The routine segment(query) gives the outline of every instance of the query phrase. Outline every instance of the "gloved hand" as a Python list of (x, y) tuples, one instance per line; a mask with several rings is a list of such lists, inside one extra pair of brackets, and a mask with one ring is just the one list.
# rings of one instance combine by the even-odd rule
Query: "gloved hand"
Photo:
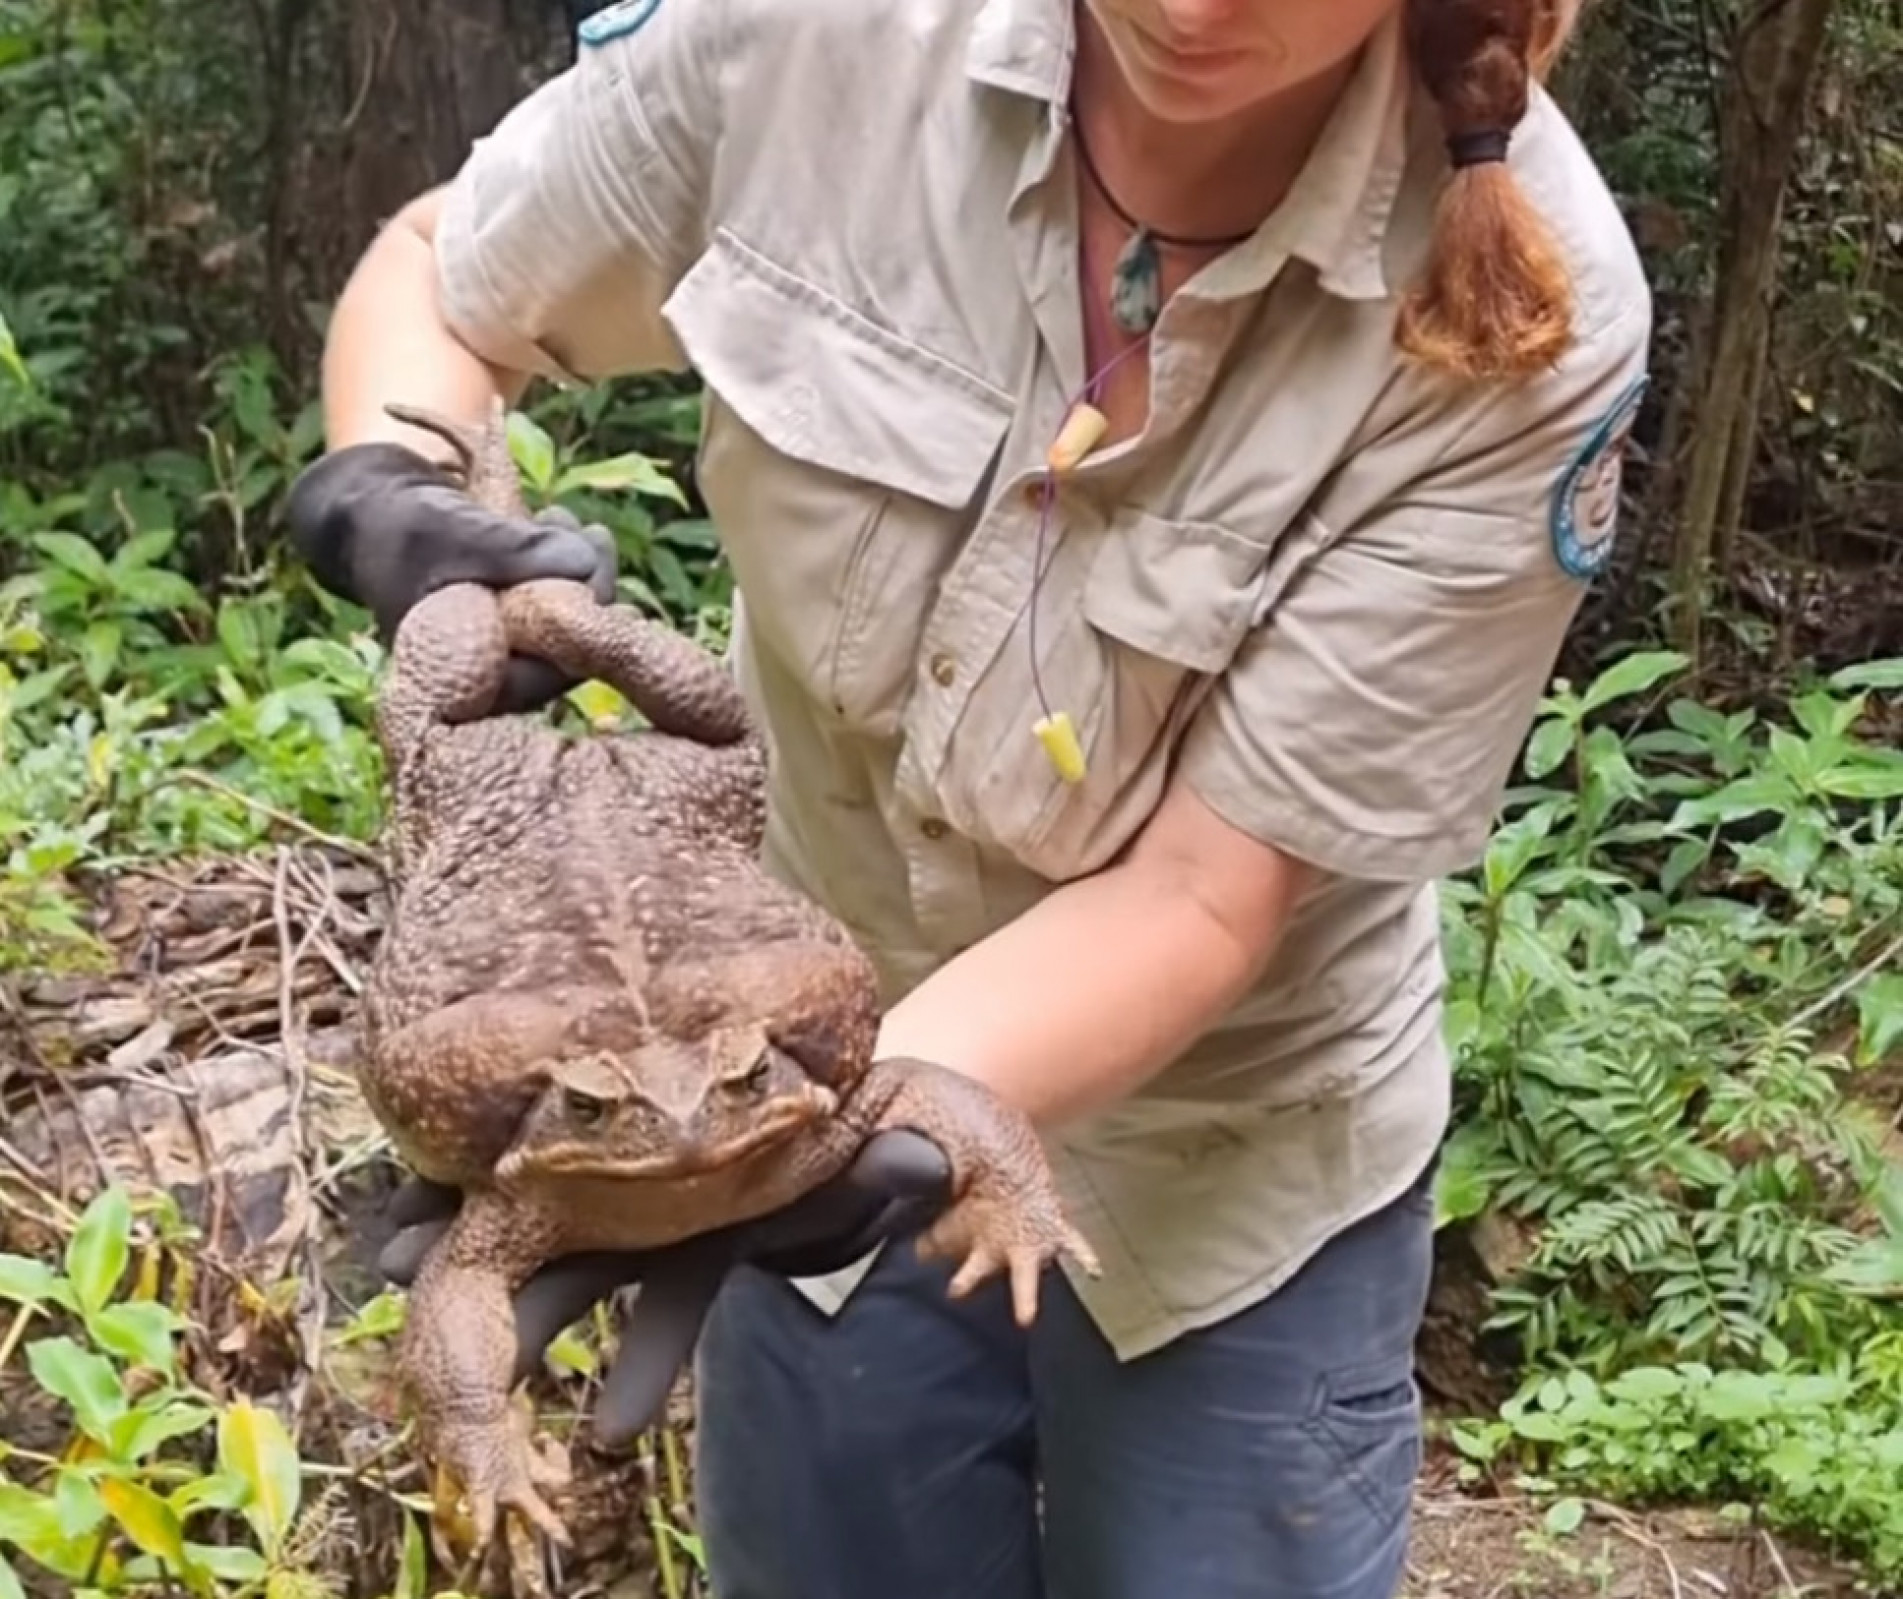
[[(520, 1291), (515, 1302), (517, 1340), (516, 1381), (531, 1373), (554, 1337), (614, 1291), (640, 1283), (639, 1297), (622, 1318), (618, 1354), (604, 1375), (594, 1419), (595, 1435), (610, 1446), (630, 1439), (657, 1417), (680, 1369), (690, 1357), (707, 1311), (727, 1272), (744, 1262), (792, 1277), (821, 1276), (858, 1260), (877, 1244), (922, 1230), (950, 1202), (950, 1164), (938, 1144), (916, 1131), (896, 1130), (876, 1134), (841, 1175), (777, 1213), (656, 1250), (573, 1254), (544, 1266)], [(461, 1203), (458, 1191), (412, 1177), (397, 1189), (389, 1209), (399, 1229), (380, 1254), (377, 1268), (390, 1281), (407, 1286)]]
[[(378, 441), (339, 448), (309, 465), (294, 482), (286, 510), (293, 543), (326, 591), (369, 608), (387, 647), (403, 615), (425, 595), (453, 582), (471, 582), (499, 589), (536, 578), (564, 578), (588, 583), (604, 605), (615, 598), (616, 548), (607, 528), (583, 524), (564, 508), (550, 507), (527, 521), (500, 516), (477, 505), (449, 473), (406, 445)], [(575, 681), (546, 660), (512, 655), (496, 710), (505, 713), (537, 709), (572, 687)]]

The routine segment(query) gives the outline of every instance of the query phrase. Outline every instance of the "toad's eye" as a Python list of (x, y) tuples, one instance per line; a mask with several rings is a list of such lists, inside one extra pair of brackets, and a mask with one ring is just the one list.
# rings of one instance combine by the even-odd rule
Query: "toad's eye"
[(598, 1124), (605, 1114), (606, 1107), (604, 1101), (576, 1089), (567, 1089), (564, 1098), (564, 1106), (567, 1117), (573, 1124), (583, 1127), (592, 1127)]
[(757, 1096), (765, 1093), (769, 1085), (771, 1072), (771, 1055), (763, 1053), (743, 1078), (743, 1085), (748, 1093)]

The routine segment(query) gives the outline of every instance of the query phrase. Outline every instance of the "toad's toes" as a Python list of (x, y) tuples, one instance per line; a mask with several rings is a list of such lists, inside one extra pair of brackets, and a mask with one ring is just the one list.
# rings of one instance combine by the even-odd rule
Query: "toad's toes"
[(1070, 1256), (1090, 1277), (1099, 1275), (1101, 1267), (1091, 1246), (1065, 1218), (1054, 1187), (1047, 1180), (1021, 1185), (1008, 1183), (991, 1170), (979, 1175), (965, 1194), (921, 1235), (917, 1248), (923, 1258), (962, 1259), (947, 1291), (959, 1299), (1003, 1269), (1009, 1273), (1015, 1318), (1020, 1326), (1029, 1326), (1036, 1317), (1040, 1273), (1061, 1254)]
[(531, 1442), (529, 1419), (517, 1411), (479, 1422), (445, 1421), (438, 1430), (433, 1450), (447, 1475), (461, 1487), (470, 1521), (475, 1550), (488, 1550), (494, 1538), (501, 1513), (508, 1510), (556, 1544), (567, 1548), (571, 1542), (567, 1530), (542, 1495), (565, 1487), (569, 1476), (557, 1457), (539, 1452)]

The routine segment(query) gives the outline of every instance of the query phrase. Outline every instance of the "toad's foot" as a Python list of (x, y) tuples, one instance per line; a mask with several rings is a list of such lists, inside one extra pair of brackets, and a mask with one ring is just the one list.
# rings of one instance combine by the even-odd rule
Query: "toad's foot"
[(493, 1546), (503, 1512), (512, 1512), (521, 1522), (563, 1548), (572, 1543), (566, 1528), (542, 1495), (564, 1489), (571, 1480), (559, 1450), (538, 1451), (532, 1439), (533, 1418), (523, 1407), (511, 1406), (499, 1414), (476, 1417), (439, 1417), (428, 1430), (427, 1448), (441, 1475), (460, 1490), (471, 1531), (472, 1552), (479, 1557)]
[(875, 1127), (882, 1129), (908, 1128), (928, 1136), (943, 1149), (952, 1167), (953, 1203), (922, 1233), (917, 1247), (923, 1258), (962, 1259), (948, 1292), (959, 1299), (1002, 1270), (1009, 1273), (1015, 1318), (1024, 1327), (1035, 1320), (1040, 1273), (1062, 1253), (1091, 1276), (1102, 1270), (1092, 1247), (1069, 1221), (1032, 1123), (973, 1079), (935, 1064), (907, 1060), (877, 1062), (857, 1093), (876, 1106)]
[(446, 1234), (430, 1249), (413, 1285), (399, 1357), (406, 1388), (417, 1412), (423, 1453), (462, 1490), (477, 1550), (491, 1546), (501, 1511), (511, 1511), (560, 1546), (569, 1544), (567, 1531), (538, 1490), (560, 1488), (567, 1479), (558, 1461), (540, 1456), (533, 1446), (533, 1411), (510, 1404), (516, 1337), (512, 1297), (517, 1275), (498, 1263), (515, 1249), (533, 1258), (546, 1239), (537, 1233), (533, 1218), (520, 1215), (488, 1192), (470, 1194)]

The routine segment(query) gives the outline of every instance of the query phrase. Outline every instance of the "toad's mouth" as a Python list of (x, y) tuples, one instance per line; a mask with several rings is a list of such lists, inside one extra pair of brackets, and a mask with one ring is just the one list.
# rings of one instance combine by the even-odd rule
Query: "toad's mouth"
[(533, 1153), (513, 1152), (498, 1163), (496, 1176), (506, 1179), (521, 1175), (553, 1175), (614, 1180), (618, 1182), (681, 1179), (726, 1170), (785, 1143), (831, 1115), (839, 1103), (833, 1091), (810, 1081), (799, 1090), (746, 1109), (744, 1129), (729, 1136), (696, 1136), (690, 1128), (646, 1154), (618, 1152), (583, 1143), (544, 1148)]

